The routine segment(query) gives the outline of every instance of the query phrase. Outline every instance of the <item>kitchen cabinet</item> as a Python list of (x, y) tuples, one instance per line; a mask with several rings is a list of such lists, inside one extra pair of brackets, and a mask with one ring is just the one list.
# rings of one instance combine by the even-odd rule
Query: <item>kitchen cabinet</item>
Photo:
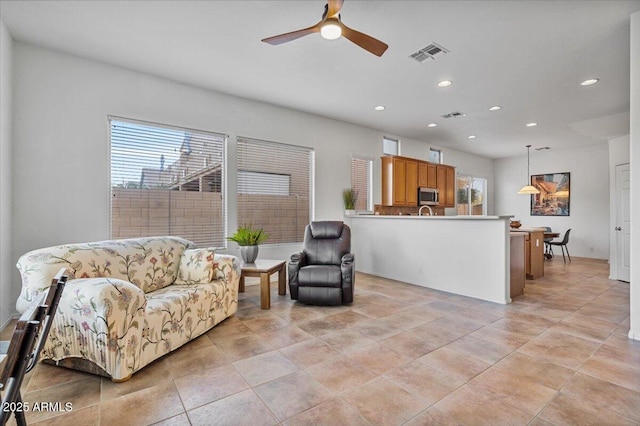
[(447, 165), (436, 165), (436, 186), (439, 192), (440, 198), (439, 207), (455, 207), (455, 168)]
[(524, 233), (512, 233), (510, 235), (510, 297), (512, 298), (523, 294), (525, 286), (526, 252), (525, 246), (526, 242)]
[(395, 156), (384, 156), (382, 159), (382, 205), (387, 206), (417, 206), (418, 187), (419, 161), (411, 158)]
[(423, 161), (418, 162), (418, 186), (420, 187), (437, 188), (437, 168), (436, 164), (431, 163)]
[(439, 189), (440, 197), (439, 207), (455, 207), (455, 168), (451, 166), (431, 163), (411, 158), (398, 156), (383, 156), (382, 161), (382, 206), (418, 206), (418, 187), (424, 187), (435, 188)]
[(520, 229), (516, 232), (522, 232), (525, 236), (525, 270), (527, 279), (536, 279), (544, 276), (544, 231), (533, 228), (529, 230), (525, 229)]

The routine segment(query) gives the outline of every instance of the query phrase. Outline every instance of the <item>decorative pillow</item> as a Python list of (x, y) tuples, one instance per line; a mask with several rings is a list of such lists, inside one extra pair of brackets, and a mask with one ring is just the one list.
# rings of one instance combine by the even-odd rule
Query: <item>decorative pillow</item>
[(205, 248), (201, 249), (186, 249), (183, 253), (180, 262), (178, 275), (175, 284), (202, 284), (211, 282), (213, 280), (215, 267), (217, 266), (214, 262), (215, 253), (213, 248)]

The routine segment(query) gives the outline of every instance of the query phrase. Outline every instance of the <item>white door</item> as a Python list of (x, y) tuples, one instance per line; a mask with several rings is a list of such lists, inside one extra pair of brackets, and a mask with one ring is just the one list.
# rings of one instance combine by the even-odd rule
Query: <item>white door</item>
[(615, 196), (616, 210), (616, 224), (615, 228), (616, 232), (616, 251), (617, 279), (630, 282), (630, 265), (631, 261), (630, 248), (630, 229), (631, 225), (630, 212), (630, 164), (625, 164), (616, 166), (616, 192)]

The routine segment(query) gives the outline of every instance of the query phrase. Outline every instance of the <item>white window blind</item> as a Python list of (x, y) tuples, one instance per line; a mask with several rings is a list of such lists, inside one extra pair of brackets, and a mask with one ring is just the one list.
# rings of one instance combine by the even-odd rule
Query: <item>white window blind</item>
[(238, 172), (237, 176), (238, 194), (238, 224), (262, 228), (269, 236), (266, 244), (290, 243), (303, 241), (305, 226), (312, 220), (314, 181), (314, 151), (308, 148), (242, 137), (237, 137), (237, 152)]
[(225, 247), (226, 209), (224, 199), (224, 178), (226, 135), (113, 117), (109, 117), (110, 127), (110, 157), (111, 205), (111, 238), (127, 238), (144, 236), (167, 235), (179, 236), (192, 241), (201, 247)]
[(372, 173), (373, 161), (370, 159), (353, 157), (351, 163), (351, 188), (355, 190), (357, 195), (355, 210), (360, 211), (373, 211), (372, 192)]

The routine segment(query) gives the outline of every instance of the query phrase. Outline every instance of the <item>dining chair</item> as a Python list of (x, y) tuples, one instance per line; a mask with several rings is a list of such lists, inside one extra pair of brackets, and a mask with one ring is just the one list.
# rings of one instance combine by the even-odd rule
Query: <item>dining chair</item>
[(39, 294), (18, 320), (9, 343), (4, 368), (0, 374), (0, 390), (2, 390), (2, 408), (0, 412), (0, 425), (5, 425), (13, 412), (17, 426), (26, 426), (25, 411), (26, 406), (22, 399), (20, 389), (25, 374), (32, 370), (38, 360), (39, 354), (47, 338), (67, 277), (63, 267), (53, 280), (48, 292)]
[(563, 258), (563, 260), (566, 264), (565, 251), (566, 249), (567, 257), (568, 257), (570, 262), (571, 262), (571, 257), (570, 259), (569, 251), (567, 245), (569, 241), (569, 237), (571, 229), (568, 229), (565, 233), (563, 238), (562, 241), (552, 241), (548, 243), (551, 246), (560, 246), (562, 250)]
[[(554, 240), (554, 237), (546, 237), (548, 238), (544, 238), (544, 240), (545, 250), (544, 255), (546, 259), (551, 259), (554, 255), (552, 247), (549, 243)], [(544, 227), (545, 231), (545, 233), (550, 233), (552, 232), (552, 228), (550, 227)]]

